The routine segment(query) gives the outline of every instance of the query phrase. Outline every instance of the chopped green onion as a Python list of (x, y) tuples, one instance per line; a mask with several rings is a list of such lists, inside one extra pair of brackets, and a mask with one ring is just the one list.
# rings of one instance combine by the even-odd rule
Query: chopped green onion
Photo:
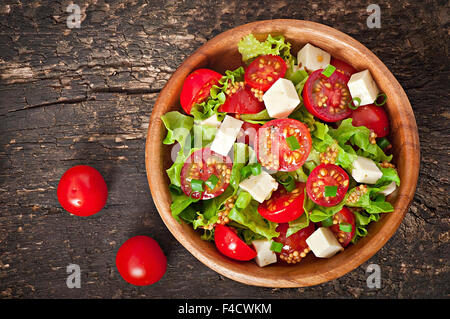
[(250, 203), (252, 199), (252, 197), (248, 192), (242, 191), (238, 196), (235, 203), (235, 206), (240, 209), (245, 209)]
[(270, 250), (275, 252), (280, 253), (283, 247), (283, 244), (281, 243), (277, 243), (279, 242), (272, 241), (271, 245)]
[(335, 197), (337, 194), (337, 186), (325, 186), (324, 189), (324, 197)]
[(287, 192), (289, 192), (293, 191), (296, 187), (295, 181), (293, 177), (294, 176), (288, 175), (282, 177), (278, 180), (280, 184), (282, 184), (285, 188)]
[(390, 142), (384, 137), (382, 138), (380, 138), (377, 142), (377, 143), (380, 148), (384, 150), (384, 149), (390, 145)]
[(333, 225), (333, 221), (332, 217), (329, 217), (325, 219), (326, 220), (321, 221), (322, 226), (324, 227), (328, 227)]
[[(379, 93), (375, 99), (374, 104), (378, 106), (380, 106), (384, 105), (387, 101), (387, 95), (384, 93), (380, 93), (380, 95)], [(380, 97), (384, 97), (382, 101), (380, 102), (382, 103), (377, 103), (377, 101)]]
[(219, 179), (216, 175), (212, 174), (205, 183), (211, 190), (215, 188), (219, 180)]
[(292, 151), (296, 150), (300, 148), (300, 145), (296, 137), (294, 136), (290, 136), (286, 138), (286, 141), (289, 147)]
[[(354, 110), (356, 110), (361, 104), (361, 99), (358, 97), (354, 97), (356, 98), (352, 98), (352, 100), (348, 103), (348, 107)], [(358, 104), (354, 106), (353, 103), (353, 101), (358, 102)]]
[(352, 231), (352, 225), (348, 223), (340, 223), (339, 228), (341, 231), (349, 233)]
[(245, 166), (241, 168), (241, 175), (242, 179), (246, 179), (248, 177), (252, 174), (252, 171), (250, 166)]
[(249, 165), (251, 170), (252, 175), (256, 176), (260, 175), (262, 171), (261, 166), (261, 164), (259, 163), (256, 163)]
[(324, 69), (325, 70), (321, 73), (325, 76), (329, 78), (335, 71), (336, 69), (333, 65), (329, 65)]
[(203, 185), (204, 181), (203, 180), (193, 179), (191, 181), (191, 188), (193, 192), (203, 192)]

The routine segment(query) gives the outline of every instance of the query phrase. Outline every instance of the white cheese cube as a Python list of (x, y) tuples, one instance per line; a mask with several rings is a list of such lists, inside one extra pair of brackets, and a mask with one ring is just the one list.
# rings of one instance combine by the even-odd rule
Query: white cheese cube
[(391, 195), (389, 194), (393, 193), (396, 189), (397, 187), (395, 182), (391, 182), (384, 190), (379, 193), (386, 195), (385, 196)]
[(261, 203), (265, 200), (271, 196), (272, 192), (278, 188), (278, 183), (271, 175), (264, 171), (262, 171), (260, 175), (255, 176), (253, 175), (242, 181), (239, 185), (239, 187), (246, 191), (257, 201)]
[(227, 156), (232, 147), (243, 124), (243, 121), (234, 118), (234, 117), (226, 115), (218, 130), (214, 139), (211, 146), (211, 150), (215, 152), (224, 156)]
[(289, 79), (280, 78), (263, 94), (263, 100), (266, 108), (270, 117), (275, 118), (282, 118), (286, 117), (299, 105), (300, 101), (299, 97), (294, 85)]
[(376, 98), (379, 93), (379, 90), (374, 80), (373, 79), (369, 70), (365, 70), (351, 75), (349, 82), (347, 84), (352, 98), (358, 97), (361, 101), (360, 105), (365, 105), (374, 103)]
[(312, 234), (306, 239), (306, 243), (307, 243), (309, 247), (316, 257), (323, 258), (329, 258), (335, 255), (339, 251), (343, 250), (343, 248), (338, 241), (331, 230), (326, 227), (320, 227)]
[(331, 56), (329, 53), (323, 50), (308, 43), (298, 52), (297, 57), (298, 61), (298, 65), (301, 66), (301, 70), (306, 68), (309, 71), (314, 71), (318, 69), (324, 69), (330, 64)]
[(351, 174), (355, 180), (359, 183), (370, 184), (374, 184), (381, 178), (383, 174), (377, 166), (373, 160), (364, 157), (358, 156), (357, 155), (357, 159), (353, 163), (353, 168)]
[(215, 114), (210, 117), (204, 120), (199, 122), (198, 124), (201, 125), (206, 125), (216, 127), (218, 128), (221, 124), (217, 117), (217, 114)]
[(256, 262), (258, 266), (263, 267), (270, 264), (275, 263), (277, 262), (277, 258), (275, 252), (270, 249), (271, 248), (271, 244), (272, 242), (268, 240), (254, 240), (252, 243), (257, 253), (257, 255), (255, 258), (255, 262)]

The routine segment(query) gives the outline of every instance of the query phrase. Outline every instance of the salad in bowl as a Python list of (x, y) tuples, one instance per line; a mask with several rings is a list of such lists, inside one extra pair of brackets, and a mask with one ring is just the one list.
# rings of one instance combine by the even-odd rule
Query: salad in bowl
[(401, 182), (390, 153), (391, 144), (386, 138), (389, 133), (389, 119), (383, 107), (388, 97), (380, 91), (369, 70), (357, 70), (347, 61), (338, 60), (322, 49), (307, 42), (298, 52), (292, 52), (291, 45), (282, 35), (269, 36), (261, 42), (249, 33), (237, 45), (242, 58), (242, 66), (221, 73), (205, 68), (196, 69), (185, 78), (180, 97), (180, 103), (184, 112), (170, 111), (160, 117), (167, 131), (162, 144), (173, 145), (171, 155), (173, 162), (166, 172), (170, 182), (171, 212), (174, 219), (191, 225), (205, 241), (213, 241), (220, 253), (235, 260), (256, 262), (261, 268), (275, 263), (298, 264), (310, 253), (319, 258), (331, 258), (368, 234), (368, 225), (379, 220), (381, 215), (395, 210), (385, 197), (396, 191)]

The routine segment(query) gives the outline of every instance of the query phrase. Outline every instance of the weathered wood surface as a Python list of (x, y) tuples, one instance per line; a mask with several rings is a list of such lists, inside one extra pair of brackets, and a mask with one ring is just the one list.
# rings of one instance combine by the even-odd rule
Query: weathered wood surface
[[(156, 298), (255, 297), (259, 298), (356, 297), (449, 297), (449, 139), (450, 135), (448, 38), (449, 30), (449, 8), (446, 1), (381, 1), (381, 29), (369, 29), (366, 25), (368, 3), (364, 1), (206, 1), (79, 1), (83, 16), (80, 29), (68, 29), (66, 23), (68, 1), (31, 1), (7, 0), (0, 3), (0, 298)], [(182, 247), (165, 228), (153, 204), (146, 178), (144, 160), (144, 146), (149, 117), (157, 95), (169, 77), (189, 54), (210, 38), (232, 27), (252, 21), (276, 18), (293, 18), (315, 21), (332, 26), (354, 37), (378, 55), (402, 84), (415, 111), (421, 141), (422, 161), (417, 192), (408, 214), (397, 232), (384, 248), (363, 265), (340, 279), (314, 287), (297, 289), (271, 289), (246, 286), (222, 277), (199, 262)], [(63, 172), (76, 164), (93, 165), (103, 174), (109, 187), (108, 204), (102, 212), (89, 218), (72, 217), (61, 208), (56, 197), (57, 183)], [(118, 275), (114, 262), (115, 254), (121, 243), (136, 234), (148, 234), (159, 241), (168, 257), (168, 271), (162, 280), (153, 286), (137, 288), (127, 284)], [(82, 289), (68, 289), (66, 285), (66, 266), (72, 262), (80, 265), (82, 272)], [(366, 283), (366, 267), (372, 263), (380, 264), (382, 274), (382, 289), (368, 289)]]

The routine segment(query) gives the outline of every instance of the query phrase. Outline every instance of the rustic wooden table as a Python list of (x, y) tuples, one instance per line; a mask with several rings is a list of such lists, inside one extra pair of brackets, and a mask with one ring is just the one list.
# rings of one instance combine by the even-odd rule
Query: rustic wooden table
[[(68, 29), (66, 8), (72, 1), (35, 1), (5, 0), (0, 5), (0, 297), (27, 298), (199, 298), (214, 297), (218, 298), (401, 297), (449, 297), (449, 138), (450, 134), (448, 37), (449, 31), (449, 9), (447, 1), (377, 1), (381, 9), (381, 28), (367, 28), (368, 2), (364, 1), (209, 1), (205, 0), (193, 1), (132, 0), (126, 1), (75, 1), (81, 8), (81, 28)], [(389, 68), (405, 89), (415, 112), (421, 141), (422, 159), (417, 192), (408, 214), (392, 239), (369, 261), (340, 279), (314, 287), (295, 289), (274, 289), (246, 286), (223, 277), (201, 264), (174, 239), (161, 220), (152, 201), (147, 182), (144, 161), (144, 146), (149, 119), (156, 97), (170, 76), (188, 55), (209, 39), (232, 27), (252, 21), (276, 18), (291, 18), (315, 21), (334, 27), (354, 37), (374, 52)], [(97, 215), (87, 218), (74, 217), (63, 210), (57, 201), (56, 192), (58, 181), (65, 170), (77, 164), (92, 165), (103, 174), (109, 187), (109, 197), (105, 209)], [(115, 255), (122, 242), (136, 234), (146, 234), (158, 240), (168, 257), (168, 271), (161, 281), (149, 287), (134, 287), (123, 281), (115, 267)], [(381, 289), (369, 289), (366, 284), (366, 267), (373, 262), (381, 266)], [(72, 262), (81, 266), (82, 280), (80, 289), (68, 289), (66, 267)]]

